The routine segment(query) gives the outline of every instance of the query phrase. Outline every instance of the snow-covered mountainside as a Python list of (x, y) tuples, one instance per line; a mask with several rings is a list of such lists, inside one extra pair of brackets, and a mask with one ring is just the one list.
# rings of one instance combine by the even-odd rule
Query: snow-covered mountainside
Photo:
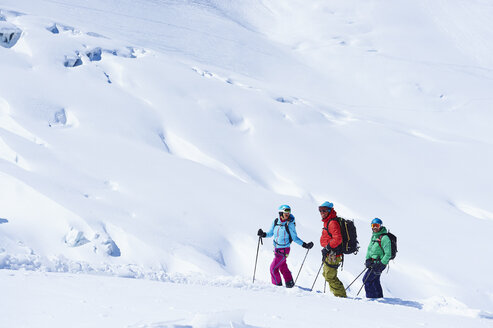
[(338, 299), (319, 292), (309, 292), (298, 288), (288, 289), (260, 283), (254, 285), (240, 280), (228, 281), (216, 279), (201, 283), (189, 284), (85, 275), (44, 273), (0, 270), (0, 281), (3, 293), (10, 297), (0, 299), (0, 309), (6, 314), (1, 319), (2, 327), (120, 327), (143, 328), (175, 328), (208, 327), (213, 328), (300, 327), (325, 327), (329, 326), (364, 327), (370, 325), (377, 327), (432, 327), (437, 328), (460, 327), (491, 327), (492, 316), (466, 307), (458, 302), (438, 296), (418, 301), (389, 298), (371, 301), (366, 299)]
[[(96, 273), (169, 282), (226, 281), (228, 286), (250, 289), (257, 244), (256, 230), (269, 228), (281, 203), (292, 206), (300, 238), (316, 244), (308, 255), (297, 284), (310, 288), (320, 265), (320, 203), (330, 200), (340, 216), (355, 219), (362, 251), (346, 259), (340, 278), (346, 286), (363, 270), (365, 253), (371, 234), (369, 221), (378, 216), (398, 238), (399, 253), (382, 279), (386, 297), (424, 304), (436, 298), (463, 309), (480, 323), (492, 324), (493, 292), (490, 257), (493, 252), (493, 174), (492, 96), (493, 84), (493, 6), (484, 0), (387, 1), (373, 0), (326, 1), (208, 0), (84, 0), (1, 0), (0, 7), (0, 264), (3, 285), (21, 269), (45, 272)], [(256, 279), (271, 293), (269, 267), (272, 256), (271, 240), (266, 239), (260, 250)], [(288, 262), (294, 273), (300, 268), (306, 251), (294, 244)], [(310, 293), (302, 289), (300, 298), (311, 304)], [(42, 280), (43, 275), (32, 274), (33, 279)], [(316, 289), (324, 288), (320, 277)]]

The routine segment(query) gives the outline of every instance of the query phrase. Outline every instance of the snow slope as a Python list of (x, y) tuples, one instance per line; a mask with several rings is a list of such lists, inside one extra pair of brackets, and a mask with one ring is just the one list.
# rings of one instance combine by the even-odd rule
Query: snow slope
[[(370, 237), (369, 221), (377, 215), (399, 239), (399, 254), (383, 280), (385, 296), (415, 302), (438, 298), (472, 311), (478, 322), (484, 322), (493, 307), (493, 289), (487, 257), (492, 253), (493, 135), (490, 129), (493, 79), (491, 35), (493, 7), (486, 1), (359, 1), (331, 2), (313, 1), (94, 1), (2, 0), (0, 10), (0, 102), (0, 269), (92, 273), (158, 280), (164, 275), (203, 276), (210, 280), (225, 276), (249, 281), (252, 275), (259, 227), (268, 228), (280, 203), (292, 205), (300, 238), (317, 243), (321, 227), (317, 207), (322, 201), (331, 200), (340, 215), (355, 219), (363, 252), (348, 258), (340, 275), (346, 286), (363, 270), (364, 250)], [(320, 264), (319, 247), (310, 251), (298, 284), (310, 287)], [(268, 267), (272, 256), (269, 239), (260, 250), (257, 278), (266, 283), (269, 279)], [(293, 273), (298, 270), (306, 252), (295, 244), (289, 262)]]
[[(361, 299), (336, 299), (320, 292), (309, 292), (295, 287), (291, 290), (281, 289), (265, 284), (254, 286), (240, 279), (231, 280), (217, 279), (206, 284), (189, 284), (67, 274), (39, 273), (19, 271), (0, 271), (2, 290), (13, 297), (0, 299), (0, 309), (10, 315), (2, 320), (6, 327), (39, 327), (41, 322), (44, 327), (125, 327), (137, 328), (194, 327), (327, 327), (329, 321), (331, 326), (361, 327), (370, 324), (377, 327), (491, 327), (491, 316), (467, 308), (463, 305), (441, 297), (436, 297), (418, 302), (393, 298), (377, 301)], [(29, 310), (29, 315), (24, 314)]]

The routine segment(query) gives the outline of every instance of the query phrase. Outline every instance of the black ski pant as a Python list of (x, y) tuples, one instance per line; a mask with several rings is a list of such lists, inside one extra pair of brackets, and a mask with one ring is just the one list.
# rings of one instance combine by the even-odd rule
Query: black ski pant
[(380, 282), (380, 278), (382, 271), (371, 270), (367, 270), (363, 278), (364, 283), (365, 287), (366, 297), (369, 298), (383, 298), (383, 291)]

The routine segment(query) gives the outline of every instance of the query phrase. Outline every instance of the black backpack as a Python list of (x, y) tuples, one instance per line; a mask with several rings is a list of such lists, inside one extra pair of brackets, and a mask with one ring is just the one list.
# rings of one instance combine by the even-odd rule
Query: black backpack
[[(294, 222), (294, 218), (290, 218), (289, 221), (284, 224), (285, 229), (288, 234), (289, 238), (289, 243), (292, 243), (293, 240), (291, 234), (289, 230), (288, 224), (291, 222), (293, 222), (296, 226), (296, 222)], [(274, 222), (274, 225), (279, 225), (281, 226), (283, 224), (278, 224), (279, 219), (277, 217)]]
[(335, 219), (329, 220), (327, 224), (324, 228), (331, 237), (333, 237), (328, 230), (328, 225), (330, 221), (335, 220), (339, 223), (341, 230), (342, 240), (342, 244), (338, 247), (339, 249), (336, 253), (351, 254), (357, 254), (359, 247), (359, 243), (357, 240), (357, 234), (355, 225), (353, 220), (347, 220), (340, 217), (336, 217)]
[(382, 236), (387, 235), (389, 238), (391, 242), (391, 255), (390, 259), (392, 260), (396, 257), (397, 249), (397, 239), (395, 235), (389, 232), (386, 233), (381, 235), (379, 239), (377, 240), (381, 249), (382, 248), (383, 251), (382, 245), (381, 247), (381, 240)]

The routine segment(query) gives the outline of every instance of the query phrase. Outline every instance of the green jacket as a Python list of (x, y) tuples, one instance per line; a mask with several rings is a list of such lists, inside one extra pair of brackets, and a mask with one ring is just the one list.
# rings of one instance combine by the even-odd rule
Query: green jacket
[[(379, 232), (373, 233), (371, 239), (370, 243), (367, 250), (366, 259), (370, 259), (370, 258), (374, 259), (379, 260), (385, 265), (389, 263), (391, 255), (391, 243), (390, 238), (386, 235), (382, 236), (380, 235), (387, 233), (387, 229), (383, 226), (382, 226)], [(381, 242), (379, 244), (378, 240), (381, 236)]]

